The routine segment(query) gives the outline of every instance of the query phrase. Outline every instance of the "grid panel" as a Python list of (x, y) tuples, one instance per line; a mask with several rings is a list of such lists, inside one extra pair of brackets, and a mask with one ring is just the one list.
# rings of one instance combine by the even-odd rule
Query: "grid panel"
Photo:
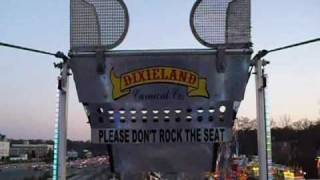
[(251, 37), (250, 32), (251, 28), (250, 23), (250, 0), (236, 0), (231, 3), (229, 8), (227, 22), (227, 42), (236, 43), (247, 43), (251, 41)]
[(101, 45), (100, 41), (98, 24), (98, 20), (93, 6), (86, 2), (82, 0), (72, 0), (71, 3), (71, 16), (72, 14), (71, 23), (71, 48), (80, 47), (93, 47)]
[(119, 44), (123, 39), (127, 32), (129, 21), (127, 9), (124, 3), (120, 0), (71, 0), (72, 4), (71, 9), (72, 14), (71, 15), (71, 48), (82, 48), (103, 47), (107, 49), (113, 48)]
[(210, 47), (214, 47), (218, 45), (225, 44), (240, 44), (238, 43), (246, 44), (250, 42), (250, 0), (198, 0), (193, 7), (190, 18), (191, 27), (194, 34), (198, 41), (204, 45)]

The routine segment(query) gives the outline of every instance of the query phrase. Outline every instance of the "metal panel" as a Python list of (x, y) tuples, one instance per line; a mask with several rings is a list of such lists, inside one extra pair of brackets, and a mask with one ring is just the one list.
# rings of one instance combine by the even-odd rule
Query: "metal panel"
[[(97, 56), (88, 54), (80, 55), (74, 55), (71, 60), (71, 66), (75, 79), (79, 100), (84, 104), (92, 130), (92, 141), (96, 143), (106, 143), (99, 140), (99, 130), (114, 129), (148, 130), (157, 129), (167, 130), (174, 129), (204, 129), (225, 128), (226, 134), (223, 141), (230, 141), (233, 122), (239, 103), (243, 98), (248, 76), (250, 53), (236, 52), (225, 52), (225, 56), (219, 56), (217, 52), (212, 50), (186, 51), (171, 50), (167, 51), (129, 51), (105, 52), (104, 57), (97, 58)], [(116, 170), (124, 174), (143, 171), (180, 172), (187, 172), (195, 174), (212, 170), (213, 142), (197, 141), (167, 142), (150, 142), (126, 143), (112, 142)], [(223, 58), (223, 71), (217, 72), (222, 60), (218, 58)], [(101, 67), (105, 67), (104, 72), (98, 71)]]
[(247, 44), (251, 42), (251, 1), (249, 0), (234, 0), (234, 1), (230, 3), (228, 11), (227, 22), (226, 41), (227, 43), (236, 44)]
[(100, 60), (96, 60), (96, 55), (82, 55), (74, 56), (71, 61), (72, 69), (75, 75), (75, 80), (80, 101), (88, 103), (103, 103), (112, 102), (116, 105), (123, 106), (124, 104), (128, 105), (128, 109), (133, 107), (127, 104), (135, 105), (139, 107), (140, 105), (135, 104), (137, 99), (131, 93), (115, 101), (112, 98), (112, 83), (110, 79), (110, 75), (111, 69), (115, 76), (119, 77), (123, 74), (137, 70), (155, 67), (170, 67), (184, 70), (195, 73), (201, 79), (207, 78), (206, 83), (209, 92), (209, 97), (205, 98), (201, 97), (188, 97), (186, 93), (186, 86), (178, 86), (171, 83), (159, 83), (151, 85), (147, 84), (130, 89), (133, 93), (142, 88), (145, 94), (153, 92), (155, 89), (160, 91), (175, 88), (183, 95), (183, 100), (168, 99), (165, 104), (161, 101), (147, 100), (142, 103), (146, 106), (151, 105), (157, 107), (174, 103), (194, 104), (199, 105), (206, 104), (209, 108), (211, 102), (226, 101), (231, 100), (238, 101), (242, 100), (247, 80), (250, 57), (250, 52), (245, 53), (241, 52), (230, 53), (226, 52), (223, 62), (225, 66), (224, 72), (218, 73), (217, 68), (218, 59), (216, 51), (202, 51), (200, 50), (198, 54), (196, 51), (185, 51), (181, 52), (177, 51), (173, 53), (162, 51), (158, 52), (138, 51), (126, 51), (122, 56), (121, 53), (106, 52), (105, 57), (103, 61), (106, 68), (104, 73), (100, 75), (97, 69)]

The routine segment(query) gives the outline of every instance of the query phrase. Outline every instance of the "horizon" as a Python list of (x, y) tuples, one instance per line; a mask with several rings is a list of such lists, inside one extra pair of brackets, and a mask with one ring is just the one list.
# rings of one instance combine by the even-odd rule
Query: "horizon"
[[(53, 68), (52, 64), (56, 59), (41, 55), (0, 47), (0, 57), (2, 61), (0, 68), (0, 82), (1, 86), (0, 91), (2, 102), (0, 106), (0, 133), (6, 135), (8, 139), (25, 138), (52, 139), (54, 131), (56, 96), (56, 78), (59, 71)], [(272, 118), (277, 119), (289, 115), (295, 121), (305, 118), (317, 121), (320, 117), (320, 82), (320, 73), (317, 67), (320, 63), (318, 53), (320, 43), (304, 46), (269, 55), (265, 58), (271, 62), (266, 69), (269, 79), (267, 101)], [(5, 42), (54, 52), (58, 50), (69, 51), (69, 2), (64, 0), (50, 1), (36, 0), (32, 2), (22, 2), (17, 0), (5, 1), (0, 8), (0, 40)], [(114, 50), (135, 49), (204, 48), (193, 36), (189, 27), (189, 12), (194, 1), (186, 1), (178, 0), (171, 3), (168, 7), (164, 1), (150, 2), (141, 1), (137, 2), (125, 0), (129, 11), (130, 20), (129, 32), (123, 43)], [(265, 2), (252, 0), (252, 36), (253, 48), (255, 52), (261, 49), (270, 49), (302, 41), (320, 37), (320, 24), (316, 23), (320, 18), (320, 0), (311, 0), (307, 2), (287, 0), (280, 1), (272, 0)], [(70, 78), (70, 85), (68, 133), (68, 139), (85, 141), (90, 139), (90, 128), (83, 107), (78, 101), (74, 85), (73, 78)], [(240, 107), (238, 117), (247, 117), (251, 119), (255, 119), (255, 90), (254, 81), (252, 77), (246, 89), (245, 98)], [(284, 8), (289, 9), (284, 16)], [(140, 38), (142, 33), (145, 38)], [(272, 7), (272, 15), (269, 14)]]

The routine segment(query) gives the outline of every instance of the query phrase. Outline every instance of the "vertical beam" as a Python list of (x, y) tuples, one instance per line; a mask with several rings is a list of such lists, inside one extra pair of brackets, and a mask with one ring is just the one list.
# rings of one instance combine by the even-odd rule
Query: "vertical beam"
[(115, 174), (114, 160), (113, 156), (113, 152), (112, 145), (111, 144), (107, 144), (107, 149), (109, 158), (110, 166), (110, 170), (112, 174)]
[(266, 87), (264, 89), (264, 101), (265, 113), (266, 137), (266, 145), (267, 157), (268, 175), (268, 180), (272, 180), (273, 179), (272, 168), (272, 146), (271, 125), (270, 113), (269, 111), (270, 109), (268, 101), (267, 103), (268, 95), (267, 91), (268, 83), (268, 78), (267, 73), (266, 75), (263, 68), (263, 71), (264, 83)]
[(67, 62), (63, 62), (61, 65), (60, 75), (58, 78), (58, 99), (59, 97), (57, 104), (57, 116), (54, 141), (55, 141), (54, 148), (54, 153), (53, 176), (53, 180), (65, 180), (66, 178), (66, 166), (67, 132), (67, 117), (68, 107), (67, 109), (68, 101), (68, 73), (69, 69), (68, 64)]
[(264, 90), (265, 86), (263, 70), (263, 62), (261, 59), (257, 59), (255, 62), (256, 86), (256, 100), (257, 122), (258, 126), (257, 129), (258, 141), (258, 145), (259, 165), (260, 163), (259, 172), (259, 179), (262, 180), (268, 180), (268, 168), (267, 164), (266, 137), (266, 133), (265, 102), (265, 92)]
[(220, 145), (219, 143), (214, 143), (213, 146), (213, 152), (212, 163), (212, 167), (211, 172), (217, 173), (216, 172), (216, 168), (218, 156), (218, 152)]

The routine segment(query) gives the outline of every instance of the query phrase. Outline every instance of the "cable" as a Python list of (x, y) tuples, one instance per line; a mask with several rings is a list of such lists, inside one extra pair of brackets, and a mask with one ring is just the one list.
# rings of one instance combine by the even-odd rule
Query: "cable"
[(282, 47), (274, 49), (268, 51), (268, 53), (278, 51), (283, 50), (294, 47), (303, 45), (315, 42), (320, 41), (320, 38), (315, 38), (317, 39), (311, 39), (313, 40), (306, 41), (299, 43), (294, 44)]
[(17, 49), (28, 51), (29, 51), (37, 53), (49, 55), (54, 56), (57, 58), (59, 58), (64, 60), (68, 60), (69, 58), (62, 52), (58, 51), (57, 53), (53, 53), (41, 50), (33, 49), (34, 48), (29, 48), (21, 46), (11, 44), (0, 42), (0, 46), (1, 46)]
[(48, 52), (40, 50), (38, 50), (30, 48), (19, 46), (5, 43), (1, 42), (0, 41), (0, 45), (3, 46), (17, 49), (29, 51), (43, 54), (51, 55), (55, 56), (55, 54), (53, 53)]
[[(314, 39), (298, 43), (297, 43), (290, 45), (277, 48), (269, 50), (264, 50), (266, 49), (258, 51), (258, 53), (253, 57), (251, 61), (254, 63), (258, 60), (262, 58), (268, 54), (272, 52), (280, 51), (283, 50), (299, 46), (312, 43), (319, 41), (320, 41), (320, 38), (315, 38), (317, 39)], [(248, 74), (249, 72), (249, 75), (247, 81), (248, 82), (251, 76), (253, 68), (253, 63), (250, 68)]]

